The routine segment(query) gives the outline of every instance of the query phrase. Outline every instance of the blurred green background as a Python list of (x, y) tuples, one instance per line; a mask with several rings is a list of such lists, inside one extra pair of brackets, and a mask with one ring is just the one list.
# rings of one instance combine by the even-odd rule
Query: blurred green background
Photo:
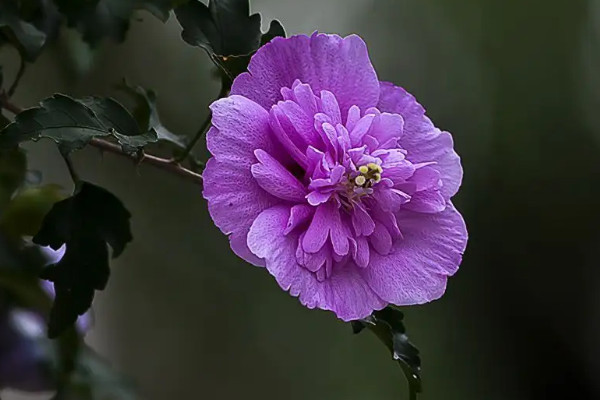
[[(477, 0), (253, 0), (252, 10), (263, 14), (265, 20), (280, 19), (290, 34), (318, 31), (361, 35), (369, 45), (371, 57), (381, 79), (395, 82), (415, 94), (438, 126), (452, 132), (466, 173), (462, 188), (455, 201), (467, 221), (471, 238), (460, 272), (451, 279), (446, 296), (434, 303), (405, 310), (410, 337), (423, 354), (424, 399), (600, 399), (600, 347), (597, 342), (600, 332), (600, 277), (597, 258), (600, 238), (600, 4), (598, 0), (543, 1)], [(268, 274), (234, 257), (225, 238), (212, 223), (198, 187), (150, 167), (137, 168), (130, 162), (89, 148), (73, 157), (83, 178), (109, 188), (132, 210), (135, 241), (115, 264), (109, 287), (95, 301), (96, 326), (87, 341), (138, 383), (145, 399), (402, 399), (407, 397), (405, 378), (373, 335), (352, 336), (350, 327), (325, 312), (308, 310), (279, 288)], [(212, 65), (203, 51), (184, 44), (174, 17), (165, 25), (141, 12), (123, 45), (105, 43), (92, 54), (73, 32), (63, 30), (60, 41), (29, 68), (14, 101), (28, 107), (52, 93), (116, 95), (114, 85), (123, 79), (157, 90), (162, 121), (173, 132), (192, 136), (207, 115), (207, 107), (219, 91), (219, 83), (211, 78)], [(45, 171), (45, 181), (70, 186), (68, 174), (53, 144), (43, 142), (29, 146), (32, 167)], [(7, 50), (0, 54), (8, 78), (17, 71), (17, 54)]]

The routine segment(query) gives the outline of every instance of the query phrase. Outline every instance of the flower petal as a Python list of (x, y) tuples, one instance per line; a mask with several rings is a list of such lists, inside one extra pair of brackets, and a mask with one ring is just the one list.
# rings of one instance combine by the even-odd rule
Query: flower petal
[(254, 154), (260, 162), (251, 166), (251, 173), (256, 180), (260, 187), (272, 195), (284, 200), (296, 202), (305, 202), (306, 189), (298, 179), (269, 154), (261, 149), (257, 149)]
[(410, 202), (404, 205), (404, 209), (424, 213), (435, 213), (443, 211), (446, 207), (446, 201), (440, 191), (436, 190), (424, 190), (426, 191), (417, 192), (412, 195)]
[(394, 244), (392, 253), (386, 256), (372, 252), (370, 265), (361, 271), (362, 275), (376, 293), (383, 299), (395, 305), (408, 305), (425, 303), (441, 297), (445, 291), (447, 278), (457, 272), (467, 241), (467, 233), (463, 217), (450, 203), (442, 213), (427, 215), (403, 210), (397, 216), (404, 238), (397, 240)]
[(270, 132), (269, 119), (269, 113), (257, 104), (241, 96), (232, 96), (219, 100), (211, 104), (213, 126), (207, 134), (207, 147), (214, 157), (221, 161), (229, 160), (234, 163), (241, 163), (248, 166), (256, 162), (253, 151), (260, 148), (272, 154), (276, 149), (273, 138)]
[(458, 191), (462, 180), (463, 172), (460, 162), (460, 158), (454, 150), (452, 136), (447, 132), (443, 132), (436, 128), (431, 121), (425, 114), (424, 108), (408, 93), (404, 89), (387, 82), (381, 82), (381, 96), (378, 107), (383, 112), (396, 113), (401, 115), (404, 119), (404, 132), (399, 145), (408, 151), (407, 157), (411, 162), (416, 163), (435, 161), (437, 163), (433, 167), (437, 169), (440, 173), (443, 184), (441, 191), (447, 201)]
[(210, 158), (203, 173), (204, 185), (203, 197), (208, 201), (208, 210), (217, 227), (224, 233), (230, 236), (230, 242), (232, 249), (238, 256), (255, 265), (265, 266), (261, 260), (256, 257), (247, 249), (246, 242), (247, 233), (254, 219), (265, 209), (270, 207), (280, 201), (259, 187), (252, 175), (249, 166), (245, 166), (241, 163), (233, 163), (228, 160), (220, 161), (215, 158)]
[(248, 237), (248, 246), (257, 256), (264, 259), (268, 270), (276, 279), (278, 283), (284, 290), (289, 291), (291, 295), (299, 297), (301, 303), (309, 308), (319, 308), (332, 311), (342, 320), (349, 321), (368, 317), (373, 311), (383, 309), (387, 304), (378, 297), (360, 275), (356, 266), (350, 263), (343, 268), (334, 268), (330, 277), (322, 281), (318, 280), (316, 275), (298, 264), (296, 258), (296, 249), (298, 241), (298, 233), (283, 235), (290, 214), (289, 207), (279, 205), (269, 209), (260, 214), (251, 227)]
[(350, 106), (356, 105), (363, 109), (376, 106), (379, 98), (379, 84), (376, 73), (370, 61), (365, 43), (360, 37), (353, 35), (343, 38), (336, 35), (316, 34), (311, 36), (299, 35), (288, 38), (276, 38), (258, 50), (251, 60), (247, 72), (240, 75), (234, 81), (231, 93), (244, 96), (256, 102), (268, 110), (282, 98), (281, 89), (292, 86), (296, 80), (309, 85), (316, 94), (326, 89), (333, 93), (339, 103), (344, 121)]

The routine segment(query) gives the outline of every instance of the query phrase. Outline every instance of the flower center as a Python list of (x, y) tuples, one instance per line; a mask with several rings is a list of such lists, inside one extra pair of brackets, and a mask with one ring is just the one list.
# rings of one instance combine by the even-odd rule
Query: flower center
[(370, 188), (376, 183), (381, 182), (381, 174), (383, 171), (382, 167), (374, 163), (369, 163), (369, 164), (361, 166), (358, 169), (359, 174), (354, 179), (354, 186), (362, 188)]
[(381, 181), (383, 169), (380, 165), (373, 163), (369, 163), (361, 166), (357, 169), (358, 174), (354, 173), (348, 174), (347, 179), (341, 186), (339, 192), (339, 198), (340, 202), (347, 211), (351, 211), (358, 202), (359, 204), (362, 198), (373, 193), (373, 186)]

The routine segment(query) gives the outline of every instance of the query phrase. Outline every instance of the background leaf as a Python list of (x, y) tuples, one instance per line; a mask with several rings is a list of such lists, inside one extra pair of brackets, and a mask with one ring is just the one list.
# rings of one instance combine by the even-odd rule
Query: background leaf
[(118, 373), (104, 360), (89, 347), (86, 347), (81, 350), (76, 362), (75, 368), (68, 381), (59, 391), (52, 400), (134, 400), (138, 398), (135, 392), (135, 388), (131, 382)]
[(91, 45), (96, 46), (102, 39), (109, 38), (119, 42), (123, 41), (128, 30), (131, 18), (136, 10), (147, 10), (164, 22), (168, 19), (171, 9), (182, 0), (83, 0), (79, 1), (69, 0), (56, 0), (59, 9), (66, 17), (69, 25), (81, 32), (83, 39)]
[(110, 276), (108, 245), (112, 248), (113, 258), (118, 257), (132, 239), (129, 222), (130, 215), (119, 199), (104, 189), (87, 182), (82, 182), (80, 189), (74, 196), (55, 204), (44, 220), (42, 227), (32, 240), (38, 245), (51, 247), (56, 250), (66, 244), (65, 256), (57, 263), (46, 268), (42, 273), (41, 277), (54, 283), (56, 297), (50, 316), (48, 333), (50, 337), (58, 336), (90, 308), (96, 290), (104, 290)]
[(23, 58), (29, 61), (34, 61), (40, 53), (46, 41), (46, 34), (38, 29), (32, 24), (20, 18), (18, 9), (13, 1), (4, 0), (0, 2), (0, 28), (5, 37), (15, 45), (20, 52)]
[(149, 130), (153, 129), (156, 133), (158, 142), (162, 142), (169, 143), (178, 148), (184, 149), (186, 146), (186, 138), (175, 134), (171, 132), (161, 123), (156, 102), (156, 94), (153, 90), (144, 88), (140, 86), (129, 84), (125, 79), (117, 88), (130, 96), (135, 102), (135, 107), (133, 110), (133, 114), (140, 127), (144, 130)]
[(33, 236), (40, 230), (44, 218), (51, 209), (55, 203), (64, 199), (61, 186), (55, 185), (47, 185), (45, 186), (25, 189), (18, 193), (10, 202), (0, 216), (0, 228), (7, 234), (16, 238), (24, 236)]
[(272, 21), (269, 31), (263, 35), (261, 28), (261, 14), (250, 14), (249, 0), (210, 0), (208, 6), (197, 0), (190, 0), (189, 2), (174, 9), (176, 16), (183, 29), (181, 38), (189, 44), (203, 48), (211, 57), (214, 63), (224, 71), (230, 81), (246, 69), (252, 54), (262, 45), (276, 36), (285, 36), (285, 31), (279, 21)]
[(142, 132), (133, 117), (125, 108), (115, 101), (109, 98), (91, 97), (77, 100), (61, 94), (56, 94), (42, 101), (39, 107), (26, 110), (16, 116), (15, 121), (6, 127), (0, 134), (0, 149), (10, 149), (25, 141), (36, 141), (42, 138), (52, 139), (59, 147), (62, 153), (66, 154), (84, 147), (91, 139), (95, 138), (112, 136), (122, 145), (123, 150), (131, 154), (135, 153), (147, 144), (157, 141), (156, 132)]
[(4, 208), (15, 192), (23, 183), (25, 179), (27, 170), (27, 160), (24, 151), (16, 148), (4, 150), (0, 149), (0, 215), (2, 215)]

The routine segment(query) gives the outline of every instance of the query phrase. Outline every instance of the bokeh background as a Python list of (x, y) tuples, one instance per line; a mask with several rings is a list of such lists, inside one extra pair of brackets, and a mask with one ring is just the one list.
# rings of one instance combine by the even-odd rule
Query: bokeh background
[[(471, 238), (460, 272), (451, 279), (446, 296), (431, 304), (406, 309), (406, 321), (412, 340), (422, 351), (424, 388), (422, 400), (483, 399), (600, 399), (600, 276), (598, 252), (600, 241), (600, 0), (454, 0), (253, 0), (252, 10), (263, 14), (264, 20), (280, 19), (290, 34), (318, 31), (361, 35), (369, 45), (371, 57), (381, 79), (395, 82), (415, 94), (438, 126), (452, 132), (465, 169), (464, 185), (455, 202), (466, 218)], [(314, 399), (335, 400), (407, 398), (406, 384), (399, 368), (372, 334), (352, 335), (350, 327), (325, 312), (307, 310), (279, 288), (269, 275), (235, 258), (226, 239), (211, 222), (200, 188), (150, 167), (137, 168), (126, 160), (91, 149), (76, 154), (75, 161), (83, 178), (111, 189), (133, 212), (134, 241), (114, 266), (109, 288), (95, 300), (96, 327), (87, 338), (91, 345), (137, 382), (145, 399)], [(207, 107), (220, 90), (207, 55), (180, 40), (180, 29), (173, 17), (166, 25), (141, 12), (123, 45), (106, 43), (91, 53), (72, 31), (62, 31), (60, 41), (29, 68), (14, 100), (26, 107), (53, 93), (116, 95), (114, 87), (124, 76), (134, 83), (157, 90), (162, 121), (174, 132), (192, 136), (207, 115)], [(51, 143), (29, 145), (32, 167), (43, 170), (47, 181), (70, 185), (67, 171)], [(16, 72), (16, 52), (0, 52), (7, 77)]]

